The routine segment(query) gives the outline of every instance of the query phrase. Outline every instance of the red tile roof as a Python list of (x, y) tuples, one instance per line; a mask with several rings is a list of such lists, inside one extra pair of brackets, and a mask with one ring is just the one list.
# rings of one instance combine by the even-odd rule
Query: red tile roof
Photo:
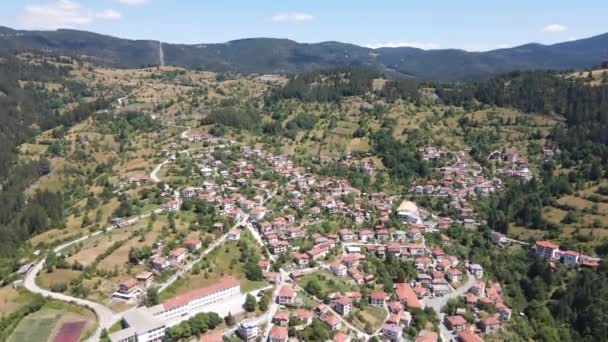
[(280, 290), (279, 293), (279, 297), (293, 297), (295, 294), (293, 287), (290, 285), (283, 285)]
[(288, 328), (275, 325), (271, 328), (271, 329), (269, 333), (269, 337), (273, 339), (287, 339), (288, 337)]
[(462, 316), (458, 315), (454, 315), (456, 316), (450, 316), (446, 317), (447, 320), (452, 327), (455, 326), (464, 325), (466, 324), (466, 320)]
[(386, 299), (388, 295), (385, 292), (381, 291), (372, 291), (371, 295), (370, 293), (370, 298), (374, 299), (375, 300), (384, 300)]
[(223, 336), (221, 332), (213, 332), (215, 333), (211, 333), (201, 336), (199, 342), (223, 342)]
[(395, 291), (400, 301), (405, 302), (405, 305), (409, 308), (421, 308), (422, 306), (415, 293), (409, 284), (405, 283), (396, 283), (395, 286)]
[(213, 293), (231, 288), (231, 287), (240, 286), (239, 280), (231, 277), (226, 277), (221, 279), (216, 283), (210, 286), (203, 288), (197, 289), (175, 297), (169, 300), (162, 304), (165, 310), (169, 310), (185, 305), (191, 301), (199, 298), (207, 296)]
[(549, 241), (541, 240), (543, 241), (538, 241), (536, 242), (536, 246), (545, 248), (554, 249), (558, 249), (559, 247), (559, 246)]
[(471, 332), (466, 331), (459, 333), (457, 336), (459, 341), (462, 342), (481, 342), (483, 341), (480, 337), (473, 333)]

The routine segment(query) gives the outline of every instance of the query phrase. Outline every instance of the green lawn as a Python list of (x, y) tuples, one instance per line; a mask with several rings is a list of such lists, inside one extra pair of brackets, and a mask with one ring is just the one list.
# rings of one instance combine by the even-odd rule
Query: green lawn
[(327, 294), (333, 292), (346, 292), (353, 291), (353, 288), (345, 282), (346, 277), (340, 278), (327, 271), (324, 270), (319, 272), (310, 273), (303, 276), (297, 281), (299, 285), (305, 288), (306, 284), (311, 280), (317, 280), (321, 286), (321, 290), (323, 294)]
[(351, 315), (350, 320), (354, 325), (363, 330), (365, 330), (366, 324), (368, 323), (371, 325), (372, 331), (377, 331), (384, 322), (388, 314), (384, 308), (377, 307), (365, 304), (366, 305), (361, 305), (360, 309), (355, 309)]
[(160, 294), (161, 302), (180, 294), (199, 288), (209, 286), (216, 282), (217, 280), (227, 276), (232, 276), (240, 280), (241, 288), (241, 292), (248, 292), (266, 286), (268, 283), (264, 281), (252, 281), (247, 279), (244, 274), (243, 265), (239, 260), (240, 254), (237, 241), (227, 241), (217, 248), (206, 257), (204, 262), (198, 265), (208, 264), (207, 268), (202, 266), (199, 274), (190, 274), (183, 278), (179, 279), (173, 284)]

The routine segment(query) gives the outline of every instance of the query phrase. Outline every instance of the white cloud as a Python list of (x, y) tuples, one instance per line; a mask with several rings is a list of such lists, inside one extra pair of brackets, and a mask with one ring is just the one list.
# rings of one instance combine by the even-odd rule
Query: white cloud
[(115, 0), (119, 3), (126, 5), (134, 6), (137, 5), (141, 5), (145, 4), (149, 2), (149, 0)]
[(499, 49), (504, 49), (513, 47), (513, 44), (498, 44), (496, 47)]
[(59, 1), (45, 4), (35, 4), (27, 5), (18, 20), (26, 27), (24, 28), (35, 29), (75, 28), (86, 25), (92, 22), (94, 16), (91, 12), (84, 9), (78, 3), (68, 0), (57, 0)]
[(310, 14), (306, 13), (296, 12), (289, 12), (285, 13), (278, 13), (272, 16), (272, 21), (279, 22), (301, 22), (310, 21), (314, 20), (314, 16)]
[(439, 49), (441, 44), (429, 42), (397, 42), (389, 41), (387, 42), (381, 42), (377, 43), (367, 44), (366, 47), (374, 49), (385, 47), (391, 48), (402, 47), (410, 47), (428, 50), (433, 49)]
[(121, 18), (121, 13), (111, 9), (107, 9), (101, 12), (97, 13), (90, 9), (82, 6), (77, 2), (70, 0), (57, 0), (57, 1), (40, 4), (32, 4), (26, 5), (23, 11), (18, 18), (23, 27), (27, 29), (38, 29), (79, 28), (90, 24), (97, 19), (106, 19), (115, 20)]
[(116, 20), (121, 18), (122, 16), (123, 15), (119, 12), (115, 10), (111, 9), (107, 9), (103, 11), (96, 14), (96, 17), (101, 19)]
[(552, 32), (550, 33), (559, 32), (563, 32), (567, 30), (567, 27), (559, 24), (551, 24), (549, 25), (548, 25), (543, 28), (543, 32)]

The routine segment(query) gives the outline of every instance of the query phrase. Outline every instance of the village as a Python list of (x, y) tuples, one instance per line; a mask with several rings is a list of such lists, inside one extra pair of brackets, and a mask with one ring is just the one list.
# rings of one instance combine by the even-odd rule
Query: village
[[(500, 283), (487, 278), (481, 265), (473, 260), (464, 260), (443, 251), (452, 242), (446, 231), (455, 224), (474, 231), (480, 224), (471, 201), (501, 189), (501, 178), (485, 178), (482, 168), (464, 152), (448, 153), (431, 146), (420, 150), (425, 160), (441, 160), (440, 179), (412, 185), (410, 199), (421, 195), (449, 199), (449, 207), (455, 215), (433, 213), (405, 197), (379, 192), (365, 193), (351, 186), (346, 179), (318, 176), (309, 168), (295, 165), (289, 158), (189, 130), (181, 134), (181, 145), (189, 147), (179, 151), (175, 141), (161, 151), (165, 160), (149, 174), (130, 174), (115, 186), (117, 192), (157, 189), (156, 207), (146, 214), (133, 217), (115, 217), (110, 220), (113, 229), (127, 229), (150, 215), (166, 217), (171, 222), (192, 210), (207, 212), (210, 220), (202, 227), (201, 222), (191, 221), (189, 232), (158, 238), (150, 248), (129, 252), (129, 259), (135, 259), (137, 272), (117, 283), (110, 295), (110, 303), (123, 303), (128, 309), (108, 316), (106, 321), (121, 326), (108, 334), (109, 341), (163, 341), (169, 329), (210, 311), (224, 318), (245, 314), (245, 302), (269, 297), (271, 305), (256, 316), (232, 322), (232, 326), (203, 335), (199, 341), (221, 341), (226, 336), (252, 341), (286, 342), (316, 322), (321, 322), (335, 341), (375, 340), (392, 341), (479, 341), (500, 331), (502, 324), (511, 320), (512, 310), (504, 302)], [(222, 246), (241, 246), (257, 245), (255, 272), (261, 276), (253, 281), (231, 271), (211, 275), (212, 282), (204, 281), (205, 286), (192, 289), (180, 288), (181, 279), (201, 270)], [(539, 241), (530, 250), (530, 256), (578, 267), (597, 267), (599, 260), (573, 251), (563, 251), (549, 241)], [(407, 270), (406, 274), (388, 287), (378, 274), (379, 263), (397, 262)], [(438, 332), (426, 327), (412, 330), (413, 320), (428, 308), (440, 319)], [(491, 239), (499, 248), (514, 243), (527, 244), (494, 232)], [(373, 174), (372, 163), (347, 156), (346, 163), (359, 166), (364, 173)], [(151, 289), (162, 295), (162, 303), (144, 305)], [(195, 170), (184, 181), (183, 170)], [(163, 291), (176, 294), (164, 298)], [(440, 238), (427, 241), (429, 234)], [(458, 302), (457, 308), (447, 304)]]

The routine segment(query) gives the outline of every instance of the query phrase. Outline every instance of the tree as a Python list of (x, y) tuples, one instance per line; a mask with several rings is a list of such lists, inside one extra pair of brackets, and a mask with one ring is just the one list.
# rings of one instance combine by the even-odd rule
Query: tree
[(145, 304), (148, 307), (153, 306), (159, 304), (159, 300), (158, 289), (155, 287), (150, 287), (147, 291), (146, 295)]
[(272, 297), (272, 295), (271, 291), (266, 291), (262, 297), (259, 302), (259, 309), (264, 312), (268, 310)]
[(251, 294), (247, 294), (245, 302), (244, 307), (247, 312), (251, 312), (255, 311), (257, 304), (256, 298), (252, 295)]
[(229, 326), (233, 326), (237, 323), (236, 322), (234, 318), (230, 312), (229, 312), (227, 316), (225, 317), (224, 318), (225, 323)]
[(322, 287), (317, 279), (312, 279), (307, 282), (307, 283), (305, 287), (305, 290), (312, 295), (316, 297), (320, 296), (322, 291)]

